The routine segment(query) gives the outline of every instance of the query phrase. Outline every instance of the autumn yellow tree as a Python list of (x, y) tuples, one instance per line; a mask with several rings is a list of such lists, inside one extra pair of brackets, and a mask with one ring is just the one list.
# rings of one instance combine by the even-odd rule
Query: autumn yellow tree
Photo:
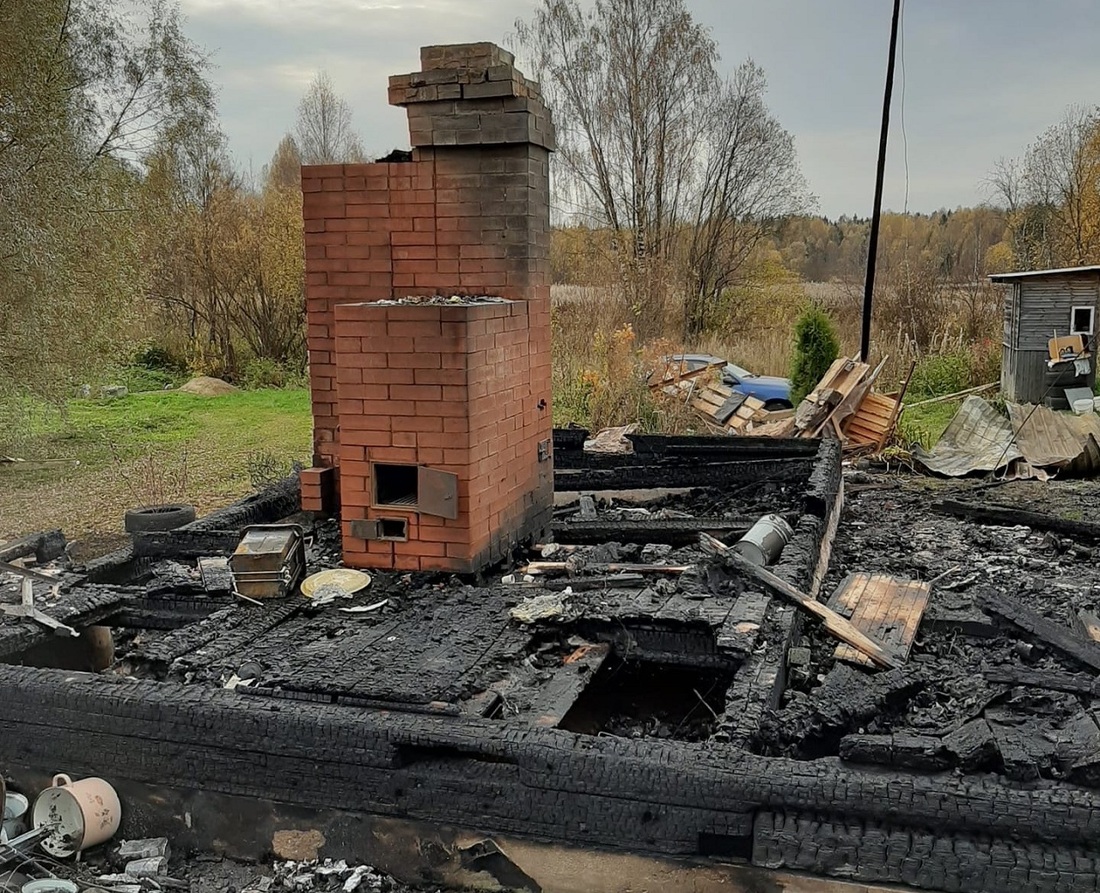
[(1075, 106), (1069, 108), (1060, 120), (1037, 138), (1021, 159), (998, 161), (989, 179), (995, 197), (1007, 210), (1011, 223), (1011, 243), (1017, 268), (1083, 265), (1100, 261), (1100, 109)]
[(200, 57), (183, 35), (176, 6), (166, 2), (150, 2), (139, 17), (117, 0), (38, 0), (0, 4), (0, 239), (0, 400), (25, 393), (60, 401), (76, 385), (117, 362), (129, 349), (144, 279), (139, 240), (140, 222), (136, 210), (141, 172), (135, 163), (154, 137), (211, 100)]

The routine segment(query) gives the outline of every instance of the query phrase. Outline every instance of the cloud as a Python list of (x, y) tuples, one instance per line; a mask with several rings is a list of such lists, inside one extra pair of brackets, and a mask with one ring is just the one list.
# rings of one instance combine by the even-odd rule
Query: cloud
[[(1100, 62), (1092, 51), (1093, 36), (1100, 27), (1100, 6), (1086, 0), (1002, 0), (1001, 15), (990, 17), (985, 5), (943, 0), (907, 4), (904, 37), (904, 84), (899, 70), (891, 126), (885, 205), (900, 209), (906, 199), (901, 122), (908, 138), (910, 209), (931, 210), (984, 200), (983, 181), (998, 157), (1017, 155), (1071, 103), (1096, 102), (1090, 91), (1100, 78)], [(189, 36), (212, 53), (223, 127), (237, 156), (262, 165), (295, 120), (297, 103), (315, 73), (324, 68), (348, 103), (368, 151), (379, 153), (407, 144), (406, 116), (386, 102), (387, 76), (417, 70), (421, 45), (487, 40), (505, 44), (517, 17), (528, 17), (540, 0), (181, 0)], [(880, 0), (827, 3), (814, 0), (684, 0), (698, 21), (711, 29), (729, 71), (749, 54), (765, 68), (770, 87), (768, 101), (779, 120), (794, 136), (805, 175), (825, 214), (870, 213), (889, 23), (889, 7)]]

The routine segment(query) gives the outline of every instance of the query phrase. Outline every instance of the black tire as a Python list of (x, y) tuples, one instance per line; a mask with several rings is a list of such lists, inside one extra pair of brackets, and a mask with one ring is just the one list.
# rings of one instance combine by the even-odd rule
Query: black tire
[(790, 402), (780, 399), (774, 399), (766, 402), (764, 406), (764, 410), (769, 412), (787, 410), (793, 408)]
[(148, 506), (127, 510), (124, 517), (125, 532), (132, 533), (173, 530), (196, 520), (195, 506), (179, 504)]

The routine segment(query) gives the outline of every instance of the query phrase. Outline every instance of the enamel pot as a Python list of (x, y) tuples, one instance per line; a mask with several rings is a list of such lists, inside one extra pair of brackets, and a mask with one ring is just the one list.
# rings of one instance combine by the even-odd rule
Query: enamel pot
[(57, 858), (67, 857), (108, 840), (116, 833), (121, 819), (121, 806), (116, 792), (110, 784), (101, 778), (91, 777), (74, 781), (64, 773), (54, 776), (52, 786), (41, 792), (35, 800), (32, 815), (33, 825), (36, 829), (46, 825), (53, 826), (53, 832), (41, 842), (43, 850)]

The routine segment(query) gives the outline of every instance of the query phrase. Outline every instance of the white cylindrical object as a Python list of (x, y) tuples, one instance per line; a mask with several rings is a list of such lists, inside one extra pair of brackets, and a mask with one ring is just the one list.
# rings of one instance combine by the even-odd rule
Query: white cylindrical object
[(22, 893), (78, 893), (78, 885), (71, 880), (56, 878), (46, 878), (28, 881), (22, 887)]
[(25, 820), (29, 805), (27, 798), (19, 793), (7, 792), (4, 797), (2, 824), (3, 837), (10, 841), (24, 833), (26, 829)]
[(49, 854), (59, 859), (73, 855), (82, 850), (109, 840), (117, 831), (121, 817), (121, 806), (117, 794), (111, 785), (101, 778), (89, 777), (74, 782), (67, 775), (59, 774), (53, 778), (53, 786), (45, 790), (36, 797), (32, 813), (33, 825), (36, 829), (46, 825), (53, 825), (53, 831), (40, 845)]
[(772, 564), (776, 561), (793, 535), (793, 530), (782, 516), (775, 514), (769, 514), (761, 517), (740, 540), (731, 547), (733, 551), (752, 563), (762, 567)]

